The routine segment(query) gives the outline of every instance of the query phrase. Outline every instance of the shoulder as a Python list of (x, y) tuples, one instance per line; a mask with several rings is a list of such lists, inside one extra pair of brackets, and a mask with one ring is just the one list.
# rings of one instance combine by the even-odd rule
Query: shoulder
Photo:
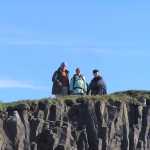
[(80, 77), (84, 80), (86, 80), (85, 76), (81, 74)]
[(75, 73), (72, 78), (74, 79), (78, 77), (77, 76)]
[(100, 84), (105, 84), (105, 82), (102, 77), (99, 81)]
[(54, 71), (54, 74), (60, 73), (60, 68), (58, 68), (58, 69)]
[(91, 81), (92, 84), (95, 80), (94, 77)]
[(71, 79), (72, 80), (74, 80), (76, 77), (76, 75), (74, 74)]
[(56, 75), (58, 72), (56, 69), (53, 74), (54, 75)]

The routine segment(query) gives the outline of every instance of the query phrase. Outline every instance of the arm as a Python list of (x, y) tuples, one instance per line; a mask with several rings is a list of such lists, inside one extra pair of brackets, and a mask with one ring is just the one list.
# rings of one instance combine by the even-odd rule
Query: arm
[(107, 87), (105, 81), (103, 81), (104, 87), (104, 92), (105, 90), (104, 94), (107, 94)]
[(101, 79), (99, 83), (100, 86), (106, 89), (106, 85), (103, 79)]
[(55, 71), (52, 77), (52, 82), (55, 82), (57, 79), (57, 71)]
[(84, 87), (84, 92), (87, 93), (88, 88), (86, 80), (84, 76), (83, 75)]
[(69, 88), (71, 94), (73, 91), (73, 78), (71, 78)]
[(91, 90), (91, 81), (90, 83), (87, 90), (87, 94), (88, 96)]
[(107, 88), (105, 83), (103, 79), (101, 80), (100, 80), (99, 84), (101, 89), (103, 90), (103, 94), (107, 94)]

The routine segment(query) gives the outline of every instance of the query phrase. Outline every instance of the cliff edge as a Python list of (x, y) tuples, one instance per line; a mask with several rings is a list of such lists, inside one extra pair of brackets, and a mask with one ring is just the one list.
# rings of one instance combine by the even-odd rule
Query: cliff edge
[(38, 101), (22, 101), (15, 103), (7, 104), (3, 104), (3, 108), (0, 112), (0, 150), (150, 150), (150, 92), (146, 91), (127, 91), (125, 92), (120, 92), (105, 96), (98, 96), (94, 97), (90, 96), (82, 97), (71, 96), (52, 100), (46, 99)]

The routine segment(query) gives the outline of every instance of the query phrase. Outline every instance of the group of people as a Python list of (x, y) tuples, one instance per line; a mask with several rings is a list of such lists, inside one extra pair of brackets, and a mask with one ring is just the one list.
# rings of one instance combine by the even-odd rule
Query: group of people
[(75, 73), (69, 82), (69, 72), (65, 63), (63, 61), (60, 66), (54, 73), (52, 79), (53, 85), (52, 90), (52, 94), (58, 96), (75, 95), (103, 95), (107, 94), (107, 90), (106, 85), (102, 77), (99, 72), (99, 70), (95, 69), (93, 71), (93, 76), (94, 76), (90, 83), (91, 84), (88, 84), (85, 78), (81, 73), (80, 68), (76, 68)]

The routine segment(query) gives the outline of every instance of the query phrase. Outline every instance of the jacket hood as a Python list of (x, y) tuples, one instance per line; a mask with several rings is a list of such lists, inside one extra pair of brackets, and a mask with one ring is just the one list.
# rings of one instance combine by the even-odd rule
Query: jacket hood
[[(60, 73), (62, 71), (61, 67), (59, 67), (58, 70)], [(69, 74), (69, 72), (66, 68), (65, 72), (68, 74)]]

